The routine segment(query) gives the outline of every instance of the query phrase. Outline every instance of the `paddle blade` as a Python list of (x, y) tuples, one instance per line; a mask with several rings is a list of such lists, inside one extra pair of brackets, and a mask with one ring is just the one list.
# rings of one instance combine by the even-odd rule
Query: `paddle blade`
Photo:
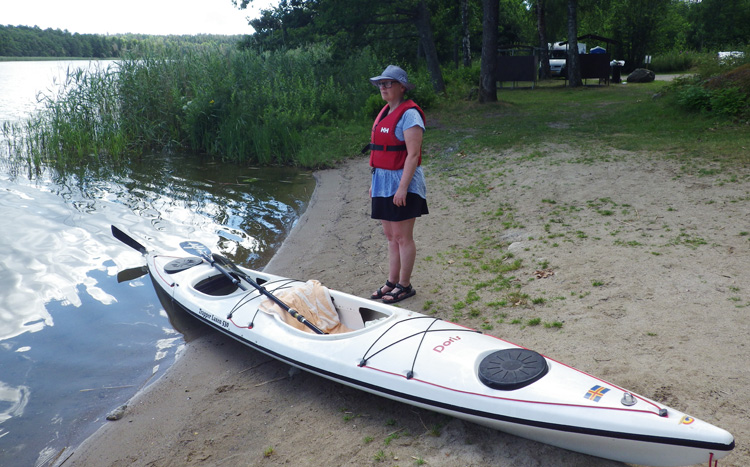
[(146, 247), (141, 244), (134, 239), (118, 228), (112, 224), (111, 228), (113, 236), (125, 244), (138, 251), (145, 255), (147, 252)]
[(199, 257), (204, 258), (212, 262), (211, 253), (210, 249), (204, 245), (198, 242), (192, 241), (185, 241), (180, 243), (180, 247), (186, 252)]
[(141, 266), (139, 267), (126, 269), (117, 273), (117, 279), (118, 283), (120, 283), (136, 279), (148, 273), (148, 266)]

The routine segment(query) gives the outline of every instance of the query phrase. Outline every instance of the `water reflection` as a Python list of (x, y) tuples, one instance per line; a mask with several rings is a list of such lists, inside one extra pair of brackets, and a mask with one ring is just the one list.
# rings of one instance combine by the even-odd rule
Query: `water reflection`
[(21, 120), (40, 107), (38, 100), (40, 93), (46, 95), (55, 95), (65, 81), (67, 74), (74, 73), (80, 69), (105, 69), (116, 64), (116, 60), (102, 60), (98, 61), (80, 60), (54, 60), (50, 61), (0, 61), (0, 115), (0, 125), (4, 121), (11, 122)]
[[(249, 267), (261, 268), (270, 258), (303, 209), (315, 185), (309, 173), (289, 169), (239, 168), (196, 157), (152, 155), (119, 168), (90, 166), (65, 172), (40, 171), (14, 158), (14, 146), (0, 134), (0, 314), (0, 465), (46, 465), (67, 455), (65, 450), (78, 444), (101, 424), (106, 414), (157, 377), (171, 364), (184, 342), (210, 330), (159, 302), (149, 277), (142, 275), (143, 256), (111, 237), (110, 224), (118, 225), (145, 245), (167, 251), (186, 238), (199, 241)], [(54, 96), (68, 69), (99, 67), (105, 69), (111, 62), (0, 62), (0, 122), (18, 122), (40, 107), (36, 99), (38, 91)]]
[(315, 184), (309, 173), (286, 169), (239, 168), (189, 156), (153, 156), (116, 170), (96, 168), (76, 173), (46, 173), (31, 180), (16, 173), (0, 172), (0, 278), (0, 382), (0, 465), (40, 465), (79, 443), (97, 427), (108, 411), (121, 404), (170, 365), (187, 337), (207, 331), (182, 314), (164, 309), (155, 294), (149, 276), (131, 273), (127, 281), (117, 281), (130, 269), (137, 271), (145, 262), (140, 254), (111, 237), (110, 225), (117, 225), (149, 248), (171, 250), (187, 237), (210, 246), (242, 264), (259, 269), (268, 261), (305, 206)]
[[(0, 381), (0, 423), (4, 422), (12, 417), (20, 417), (23, 413), (24, 409), (28, 402), (29, 389), (24, 386), (12, 387)], [(0, 426), (0, 437), (6, 435)]]

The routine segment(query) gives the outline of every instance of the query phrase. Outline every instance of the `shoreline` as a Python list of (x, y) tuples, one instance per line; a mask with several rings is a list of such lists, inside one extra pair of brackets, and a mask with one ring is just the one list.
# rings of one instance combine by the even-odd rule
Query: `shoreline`
[[(155, 462), (159, 465), (173, 465), (161, 457), (159, 451), (173, 449), (163, 444), (179, 444), (179, 433), (183, 435), (197, 405), (210, 403), (211, 389), (207, 387), (208, 382), (224, 381), (220, 388), (233, 388), (242, 373), (264, 366), (271, 368), (274, 375), (289, 367), (245, 346), (218, 332), (210, 330), (191, 318), (178, 316), (192, 337), (186, 336), (186, 345), (180, 355), (160, 379), (151, 383), (127, 402), (123, 417), (116, 421), (107, 421), (71, 452), (64, 452), (54, 466), (145, 465)], [(341, 202), (339, 195), (347, 177), (351, 177), (353, 168), (361, 165), (362, 160), (345, 162), (344, 168), (322, 170), (315, 173), (316, 185), (306, 210), (300, 217), (279, 249), (263, 269), (292, 277), (296, 271), (300, 278), (303, 270), (315, 262), (315, 258), (326, 254), (327, 244), (320, 242), (310, 245), (308, 238), (334, 235), (327, 226), (334, 224), (337, 218), (345, 217), (344, 209), (348, 201)], [(154, 441), (155, 437), (161, 438), (158, 444)], [(155, 457), (147, 462), (144, 457)], [(277, 382), (278, 376), (270, 379)], [(363, 173), (368, 173), (366, 165)]]
[[(750, 369), (737, 364), (747, 358), (746, 338), (750, 325), (743, 317), (750, 301), (744, 282), (748, 241), (742, 231), (750, 200), (742, 184), (682, 172), (678, 162), (623, 151), (593, 162), (582, 157), (587, 150), (563, 145), (542, 145), (503, 154), (481, 154), (466, 158), (431, 156), (426, 169), (430, 214), (418, 220), (415, 233), (419, 255), (412, 280), (418, 294), (398, 305), (456, 322), (511, 341), (724, 428), (733, 434), (738, 447), (719, 463), (725, 467), (750, 465), (750, 426), (742, 402), (750, 399)], [(290, 374), (289, 367), (212, 330), (191, 341), (167, 373), (134, 398), (120, 420), (106, 423), (61, 463), (68, 466), (133, 466), (336, 465), (426, 465), (452, 467), (537, 465), (611, 467), (623, 464), (562, 450), (365, 393), (304, 372)], [(369, 218), (367, 160), (360, 157), (316, 174), (316, 187), (307, 209), (266, 267), (267, 271), (298, 279), (316, 278), (326, 286), (366, 297), (386, 278), (387, 246), (379, 224)], [(508, 290), (492, 268), (517, 260), (519, 267), (503, 274)]]

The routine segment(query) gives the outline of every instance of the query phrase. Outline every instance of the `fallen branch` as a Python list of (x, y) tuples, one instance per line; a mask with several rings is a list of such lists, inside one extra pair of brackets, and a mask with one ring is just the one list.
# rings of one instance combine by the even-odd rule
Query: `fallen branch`
[(256, 384), (254, 387), (258, 387), (267, 384), (280, 381), (289, 378), (286, 376), (282, 376), (284, 377), (281, 377), (271, 380)]
[(247, 371), (249, 371), (257, 368), (267, 363), (275, 361), (274, 359), (269, 359), (269, 360), (259, 363), (253, 366), (246, 369), (240, 371), (239, 374), (241, 374)]

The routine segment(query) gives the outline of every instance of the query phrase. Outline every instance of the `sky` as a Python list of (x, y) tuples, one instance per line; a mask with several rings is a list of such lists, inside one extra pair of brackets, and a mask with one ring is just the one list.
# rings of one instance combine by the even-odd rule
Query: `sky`
[(255, 0), (244, 10), (237, 9), (230, 0), (128, 0), (115, 2), (110, 0), (0, 0), (0, 25), (25, 26), (66, 30), (72, 33), (89, 34), (113, 34), (136, 33), (157, 35), (238, 34), (253, 34), (253, 30), (248, 24), (248, 18), (258, 17), (260, 9), (279, 4), (279, 0)]

